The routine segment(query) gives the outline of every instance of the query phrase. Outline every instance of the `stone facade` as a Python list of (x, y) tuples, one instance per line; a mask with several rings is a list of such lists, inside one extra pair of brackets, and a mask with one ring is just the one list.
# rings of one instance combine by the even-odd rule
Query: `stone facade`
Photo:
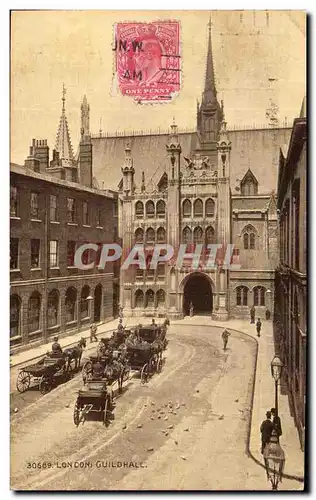
[(306, 159), (306, 120), (305, 103), (303, 103), (301, 114), (294, 122), (288, 151), (280, 150), (280, 158), (278, 192), (278, 197), (280, 252), (280, 263), (277, 268), (275, 285), (276, 293), (275, 313), (276, 341), (280, 356), (284, 364), (285, 377), (292, 401), (295, 419), (303, 448), (304, 446), (306, 377), (307, 307), (307, 236), (306, 191), (307, 184)]
[[(174, 123), (166, 140), (166, 158), (162, 160), (163, 170), (146, 185), (145, 171), (141, 176), (130, 143), (125, 151), (125, 161), (122, 167), (122, 179), (120, 183), (120, 227), (125, 255), (135, 243), (145, 244), (148, 265), (146, 270), (130, 269), (121, 274), (121, 301), (126, 315), (167, 315), (171, 317), (180, 317), (188, 313), (191, 304), (195, 313), (201, 312), (211, 315), (214, 319), (225, 320), (230, 317), (249, 317), (250, 306), (255, 305), (256, 317), (269, 318), (273, 315), (274, 293), (274, 270), (278, 262), (277, 212), (275, 195), (276, 183), (274, 164), (266, 163), (264, 173), (259, 168), (259, 175), (255, 175), (256, 165), (249, 167), (247, 144), (242, 140), (242, 161), (234, 152), (225, 121), (223, 103), (218, 103), (214, 74), (210, 32), (204, 93), (197, 110), (197, 131), (190, 143), (190, 149), (183, 152), (180, 135)], [(228, 270), (222, 266), (209, 270), (204, 268), (201, 260), (197, 269), (193, 268), (189, 260), (178, 270), (171, 260), (156, 270), (149, 269), (154, 243), (169, 243), (177, 250), (182, 242), (187, 244), (187, 251), (193, 252), (196, 244), (236, 245), (232, 261), (241, 265), (239, 270)], [(255, 150), (257, 157), (267, 152)], [(140, 185), (134, 181), (137, 176), (142, 179)]]

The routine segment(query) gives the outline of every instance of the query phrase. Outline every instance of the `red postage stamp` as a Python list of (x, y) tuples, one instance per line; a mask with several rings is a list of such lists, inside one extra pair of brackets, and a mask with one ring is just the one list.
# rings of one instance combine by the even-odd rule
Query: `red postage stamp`
[(121, 94), (133, 97), (137, 102), (154, 102), (169, 101), (179, 92), (181, 83), (180, 31), (179, 21), (159, 21), (150, 23), (117, 23), (115, 27), (115, 46), (117, 79)]

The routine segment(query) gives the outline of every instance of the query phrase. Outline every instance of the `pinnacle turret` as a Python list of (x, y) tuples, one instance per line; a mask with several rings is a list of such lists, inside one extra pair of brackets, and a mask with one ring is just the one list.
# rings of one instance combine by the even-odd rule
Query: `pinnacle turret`
[(71, 164), (74, 162), (74, 156), (71, 142), (69, 129), (66, 115), (65, 111), (66, 91), (65, 85), (63, 83), (62, 96), (62, 111), (57, 132), (55, 149), (58, 154), (59, 152), (59, 157), (62, 163)]

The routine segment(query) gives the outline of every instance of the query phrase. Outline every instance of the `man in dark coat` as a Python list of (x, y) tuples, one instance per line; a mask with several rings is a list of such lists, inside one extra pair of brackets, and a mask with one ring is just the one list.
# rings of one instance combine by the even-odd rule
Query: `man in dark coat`
[(250, 309), (250, 319), (251, 319), (250, 323), (253, 324), (255, 323), (255, 309), (253, 305), (252, 306)]
[(259, 317), (256, 324), (257, 336), (260, 337), (261, 327), (262, 323), (261, 322)]
[(260, 429), (261, 435), (261, 444), (262, 442), (261, 450), (262, 455), (266, 445), (270, 440), (271, 435), (274, 428), (271, 419), (271, 412), (267, 410), (266, 415), (267, 418), (261, 423)]
[(52, 354), (56, 355), (60, 354), (61, 356), (62, 352), (62, 349), (58, 341), (58, 337), (57, 336), (53, 338), (52, 350)]
[(271, 413), (273, 418), (272, 421), (274, 428), (275, 432), (276, 431), (278, 438), (282, 435), (282, 431), (281, 420), (279, 416), (277, 415), (276, 410), (275, 408), (271, 408)]

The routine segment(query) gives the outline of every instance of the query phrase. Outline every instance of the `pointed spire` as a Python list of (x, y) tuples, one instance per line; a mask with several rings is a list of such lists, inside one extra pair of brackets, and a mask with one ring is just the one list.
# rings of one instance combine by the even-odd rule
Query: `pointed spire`
[(122, 168), (122, 170), (126, 171), (127, 170), (133, 170), (134, 172), (133, 163), (133, 158), (131, 152), (131, 147), (130, 142), (127, 142), (126, 144), (125, 151), (125, 155), (124, 164)]
[(86, 95), (84, 95), (83, 100), (81, 106), (81, 134), (82, 140), (90, 137), (90, 109), (89, 104), (88, 104)]
[(63, 83), (62, 94), (62, 111), (56, 138), (55, 150), (59, 153), (59, 157), (62, 162), (65, 161), (68, 163), (72, 163), (74, 161), (74, 157), (67, 120), (65, 112), (66, 90), (65, 86)]
[(208, 25), (208, 46), (207, 59), (206, 66), (205, 81), (203, 96), (203, 101), (211, 103), (216, 100), (216, 95), (215, 76), (213, 60), (212, 44), (212, 40), (211, 25), (212, 25), (211, 18), (211, 14)]

